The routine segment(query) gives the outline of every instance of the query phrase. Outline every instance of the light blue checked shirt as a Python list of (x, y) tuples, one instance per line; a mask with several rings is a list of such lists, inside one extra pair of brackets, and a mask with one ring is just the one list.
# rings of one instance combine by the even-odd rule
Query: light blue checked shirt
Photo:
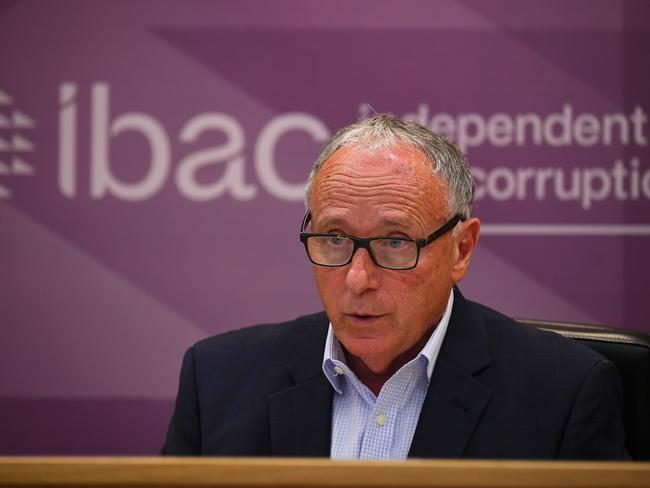
[(406, 459), (408, 454), (436, 360), (447, 329), (453, 304), (453, 289), (443, 316), (427, 343), (416, 357), (397, 371), (383, 386), (377, 397), (361, 382), (347, 365), (341, 344), (336, 337), (330, 324), (326, 341), (323, 362), (323, 372), (335, 390), (332, 408), (332, 436), (330, 456), (334, 459)]

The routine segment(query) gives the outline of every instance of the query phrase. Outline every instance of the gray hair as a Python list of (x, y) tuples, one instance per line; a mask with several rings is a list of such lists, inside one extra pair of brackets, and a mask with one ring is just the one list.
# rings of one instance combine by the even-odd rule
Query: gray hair
[(443, 137), (433, 133), (423, 126), (411, 121), (405, 121), (389, 115), (381, 114), (358, 122), (338, 130), (321, 151), (310, 173), (305, 192), (305, 205), (308, 210), (313, 181), (323, 164), (342, 146), (347, 146), (380, 149), (402, 143), (421, 151), (431, 162), (432, 174), (440, 177), (448, 189), (447, 204), (449, 212), (461, 214), (465, 218), (469, 218), (471, 214), (475, 187), (467, 160), (457, 145)]

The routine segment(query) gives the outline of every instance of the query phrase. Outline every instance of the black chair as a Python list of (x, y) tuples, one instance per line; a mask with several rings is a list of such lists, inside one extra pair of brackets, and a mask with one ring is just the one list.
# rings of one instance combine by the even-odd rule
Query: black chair
[(633, 460), (650, 460), (650, 335), (616, 328), (536, 320), (518, 320), (523, 324), (533, 326), (540, 329), (554, 332), (579, 341), (596, 351), (617, 365), (621, 377), (624, 399), (624, 425), (626, 437), (626, 447)]

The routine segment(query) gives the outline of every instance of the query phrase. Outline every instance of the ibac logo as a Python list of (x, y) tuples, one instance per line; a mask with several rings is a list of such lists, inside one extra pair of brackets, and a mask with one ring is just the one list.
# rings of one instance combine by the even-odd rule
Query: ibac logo
[[(181, 144), (194, 143), (205, 131), (218, 131), (225, 136), (226, 142), (221, 145), (200, 149), (185, 156), (173, 165), (172, 142), (169, 135), (159, 120), (149, 114), (140, 112), (126, 112), (111, 118), (110, 105), (110, 85), (104, 82), (95, 82), (91, 86), (90, 121), (90, 182), (89, 193), (92, 199), (101, 199), (109, 196), (124, 201), (140, 201), (154, 197), (170, 177), (174, 178), (176, 188), (186, 198), (196, 201), (209, 201), (228, 193), (237, 200), (250, 200), (258, 194), (258, 187), (245, 181), (245, 133), (240, 123), (232, 116), (224, 113), (212, 112), (198, 114), (185, 122), (176, 139)], [(330, 131), (322, 121), (310, 114), (296, 112), (277, 115), (269, 120), (256, 137), (253, 159), (257, 180), (268, 193), (283, 201), (301, 201), (304, 195), (304, 185), (284, 181), (276, 170), (275, 152), (277, 144), (284, 135), (293, 131), (306, 132), (316, 143), (324, 143), (330, 136)], [(73, 81), (59, 85), (59, 165), (58, 186), (63, 195), (72, 199), (78, 195), (77, 164), (78, 107), (76, 101), (78, 86)], [(111, 169), (110, 146), (113, 139), (128, 131), (140, 134), (148, 143), (150, 151), (147, 173), (137, 182), (122, 182)], [(199, 170), (212, 165), (226, 165), (219, 179), (208, 184), (198, 181), (196, 175)]]

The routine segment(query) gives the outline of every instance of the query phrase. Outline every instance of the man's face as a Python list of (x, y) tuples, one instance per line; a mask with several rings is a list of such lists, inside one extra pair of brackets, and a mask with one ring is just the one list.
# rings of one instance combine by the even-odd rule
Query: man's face
[[(337, 337), (349, 353), (360, 358), (374, 373), (385, 373), (403, 359), (417, 353), (444, 312), (451, 288), (464, 274), (469, 258), (459, 246), (452, 231), (421, 250), (419, 262), (415, 269), (398, 271), (380, 268), (374, 264), (365, 249), (357, 250), (350, 265), (334, 268), (315, 266), (313, 270), (318, 291)], [(447, 189), (440, 179), (432, 175), (429, 161), (417, 150), (401, 144), (379, 150), (342, 147), (334, 153), (321, 169), (314, 180), (310, 205), (312, 213), (312, 232), (339, 233), (360, 237), (399, 236), (423, 238), (445, 223), (450, 216), (445, 204)]]

